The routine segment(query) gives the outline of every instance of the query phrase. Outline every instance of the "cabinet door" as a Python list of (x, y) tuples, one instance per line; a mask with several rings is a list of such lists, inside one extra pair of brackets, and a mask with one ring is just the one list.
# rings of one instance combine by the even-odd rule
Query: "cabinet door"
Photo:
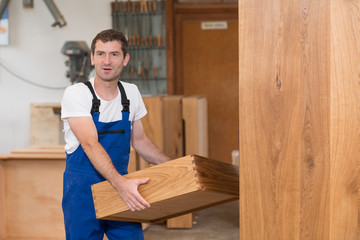
[[(178, 14), (175, 21), (176, 29), (176, 49), (177, 53), (176, 74), (176, 84), (175, 88), (177, 93), (187, 95), (201, 95), (206, 97), (208, 102), (209, 149), (209, 158), (211, 158), (231, 163), (231, 156), (232, 150), (238, 149), (238, 105), (238, 25), (237, 14), (232, 13), (221, 14), (205, 13), (207, 14)], [(202, 24), (206, 24), (207, 28), (202, 28)]]

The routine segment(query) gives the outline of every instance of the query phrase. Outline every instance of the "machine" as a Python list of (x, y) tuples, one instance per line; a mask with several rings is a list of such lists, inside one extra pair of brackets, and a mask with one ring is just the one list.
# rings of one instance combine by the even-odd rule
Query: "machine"
[(70, 68), (66, 73), (66, 75), (70, 80), (72, 84), (79, 82), (84, 82), (88, 80), (89, 74), (93, 68), (90, 59), (90, 55), (91, 51), (85, 41), (67, 41), (62, 48), (61, 51), (64, 55), (68, 56), (70, 58), (64, 64)]

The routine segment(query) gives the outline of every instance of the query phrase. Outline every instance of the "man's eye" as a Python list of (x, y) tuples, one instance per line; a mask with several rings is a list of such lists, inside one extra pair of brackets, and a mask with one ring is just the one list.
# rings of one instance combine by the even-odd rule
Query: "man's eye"
[(115, 57), (119, 55), (116, 53), (111, 54)]

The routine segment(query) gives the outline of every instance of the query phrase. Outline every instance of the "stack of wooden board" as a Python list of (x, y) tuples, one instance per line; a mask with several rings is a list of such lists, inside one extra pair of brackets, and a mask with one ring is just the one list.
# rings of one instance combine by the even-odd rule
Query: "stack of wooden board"
[[(146, 96), (143, 99), (149, 114), (145, 117), (142, 121), (146, 135), (167, 155), (173, 159), (185, 156), (191, 154), (196, 154), (207, 157), (208, 155), (208, 130), (207, 107), (207, 101), (205, 97), (201, 96)], [(186, 214), (181, 216), (167, 220), (167, 228), (191, 228), (193, 223), (194, 214)], [(149, 166), (145, 161), (140, 158), (138, 160), (138, 170), (142, 169)]]
[(134, 179), (150, 177), (150, 181), (146, 184), (139, 186), (139, 193), (151, 204), (150, 208), (141, 211), (131, 212), (119, 196), (117, 192), (108, 181), (92, 185), (92, 190), (97, 218), (124, 221), (153, 223), (161, 221), (188, 213), (196, 211), (223, 203), (239, 199), (239, 178), (237, 166), (195, 155), (189, 155), (165, 163), (140, 170), (124, 176), (129, 179)]

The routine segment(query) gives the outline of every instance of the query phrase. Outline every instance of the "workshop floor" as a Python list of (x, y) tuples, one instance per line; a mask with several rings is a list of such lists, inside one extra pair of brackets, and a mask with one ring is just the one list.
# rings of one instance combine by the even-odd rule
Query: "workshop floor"
[(145, 240), (196, 240), (200, 239), (213, 240), (235, 240), (239, 239), (239, 201), (232, 201), (234, 202), (227, 203), (203, 210), (199, 211), (194, 221), (195, 223), (191, 229), (167, 229), (165, 224), (151, 224), (148, 228), (144, 230), (144, 234)]

